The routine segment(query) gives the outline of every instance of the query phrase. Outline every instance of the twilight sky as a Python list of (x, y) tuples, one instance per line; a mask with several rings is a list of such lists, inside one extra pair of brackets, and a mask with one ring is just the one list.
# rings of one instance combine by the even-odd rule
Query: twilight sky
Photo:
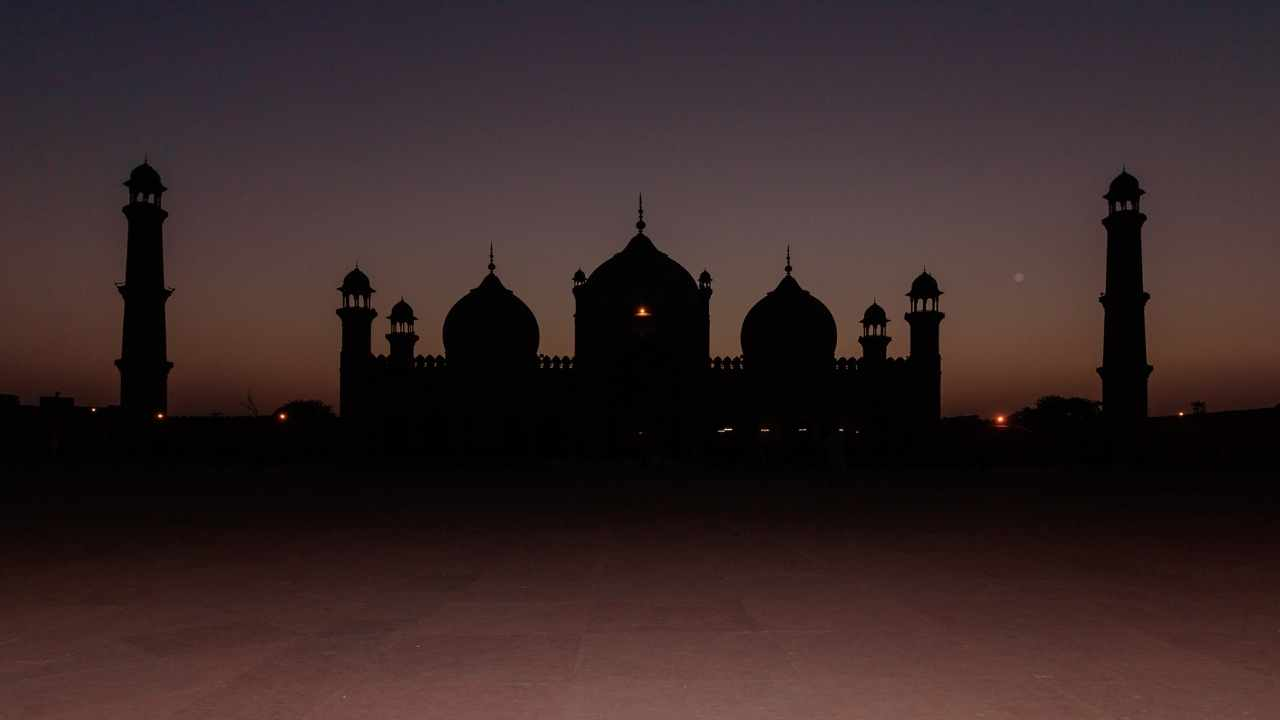
[[(991, 413), (1015, 409), (1046, 393), (1099, 396), (1104, 264), (1103, 191), (1124, 163), (1147, 188), (1145, 248), (1152, 413), (1166, 414), (1201, 398), (1214, 410), (1280, 403), (1280, 344), (1274, 295), (1280, 275), (1280, 5), (1260, 1), (1223, 9), (1214, 3), (1028, 3), (960, 9), (937, 3), (624, 3), (465, 3), (455, 9), (428, 3), (138, 3), (9, 1), (0, 4), (0, 138), (1, 309), (0, 390), (33, 398), (59, 390), (85, 403), (115, 403), (122, 304), (112, 284), (124, 276), (124, 178), (147, 152), (168, 186), (167, 269), (172, 412), (238, 412), (249, 391), (264, 410), (295, 396), (337, 400), (338, 282), (356, 260), (372, 277), (382, 315), (403, 294), (417, 310), (421, 353), (441, 353), (440, 326), (451, 304), (482, 278), (493, 241), (500, 275), (537, 313), (546, 354), (572, 353), (571, 273), (580, 266), (589, 272), (633, 235), (635, 195), (645, 193), (649, 237), (695, 274), (706, 266), (714, 276), (712, 353), (737, 354), (741, 317), (781, 277), (784, 246), (792, 244), (796, 278), (830, 307), (840, 326), (839, 355), (857, 355), (857, 321), (874, 296), (891, 311), (891, 355), (907, 354), (904, 291), (925, 264), (943, 286), (944, 413)], [(374, 349), (385, 353), (386, 321), (377, 321)]]

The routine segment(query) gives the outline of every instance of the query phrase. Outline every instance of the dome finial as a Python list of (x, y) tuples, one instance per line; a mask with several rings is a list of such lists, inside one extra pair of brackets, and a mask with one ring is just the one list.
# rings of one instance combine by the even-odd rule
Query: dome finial
[(786, 274), (790, 275), (793, 269), (791, 262), (791, 247), (789, 243), (786, 248), (786, 263), (784, 269)]
[(644, 219), (643, 196), (641, 192), (638, 196), (638, 219), (636, 225), (637, 230), (642, 231), (645, 229), (646, 225)]
[(489, 260), (488, 269), (491, 275), (493, 274), (496, 268), (494, 260), (494, 249), (493, 244), (491, 241), (489, 251)]

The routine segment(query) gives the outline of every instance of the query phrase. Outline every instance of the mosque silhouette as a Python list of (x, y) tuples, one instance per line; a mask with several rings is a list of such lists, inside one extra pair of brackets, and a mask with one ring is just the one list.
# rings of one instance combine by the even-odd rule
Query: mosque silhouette
[(939, 285), (926, 271), (910, 284), (908, 322), (911, 329), (910, 357), (889, 358), (888, 313), (874, 301), (862, 316), (861, 358), (836, 357), (837, 327), (831, 311), (796, 280), (788, 253), (781, 281), (751, 308), (741, 324), (741, 356), (711, 358), (709, 348), (712, 276), (705, 270), (696, 278), (648, 238), (642, 200), (635, 234), (624, 248), (588, 274), (580, 269), (572, 275), (576, 354), (568, 357), (539, 355), (539, 325), (533, 313), (498, 277), (491, 250), (487, 275), (447, 313), (442, 330), (443, 356), (415, 355), (415, 312), (403, 298), (388, 313), (387, 354), (373, 355), (374, 289), (368, 275), (357, 266), (341, 283), (340, 415), (413, 444), (432, 437), (456, 450), (479, 452), (551, 448), (608, 452), (638, 447), (662, 448), (679, 452), (700, 448), (715, 436), (806, 435), (819, 444), (868, 426), (931, 422), (939, 419), (941, 384)]
[[(741, 356), (711, 357), (709, 349), (712, 276), (705, 270), (696, 278), (649, 239), (641, 200), (635, 234), (624, 248), (590, 272), (573, 272), (575, 356), (539, 355), (539, 324), (532, 311), (498, 277), (491, 247), (487, 275), (449, 310), (442, 328), (444, 355), (416, 355), (415, 310), (402, 298), (389, 310), (386, 354), (373, 353), (374, 289), (369, 276), (357, 266), (341, 282), (339, 383), (341, 419), (385, 448), (479, 454), (604, 454), (638, 448), (685, 454), (715, 446), (775, 441), (836, 449), (848, 446), (850, 434), (923, 429), (939, 422), (941, 405), (940, 286), (926, 270), (910, 283), (905, 316), (910, 332), (909, 355), (889, 357), (888, 312), (874, 301), (861, 317), (860, 357), (836, 357), (837, 326), (826, 304), (803, 288), (793, 273), (789, 249), (781, 280), (752, 307), (741, 323)], [(163, 181), (146, 161), (129, 175), (127, 275), (117, 287), (124, 301), (122, 353), (116, 364), (121, 374), (121, 407), (129, 414), (163, 417), (167, 409), (166, 302), (173, 291), (163, 280)], [(1111, 182), (1106, 198), (1107, 264), (1103, 364), (1100, 368), (1105, 416), (1117, 422), (1139, 421), (1147, 416), (1146, 294), (1143, 289), (1140, 197), (1145, 194), (1135, 177), (1124, 171)]]

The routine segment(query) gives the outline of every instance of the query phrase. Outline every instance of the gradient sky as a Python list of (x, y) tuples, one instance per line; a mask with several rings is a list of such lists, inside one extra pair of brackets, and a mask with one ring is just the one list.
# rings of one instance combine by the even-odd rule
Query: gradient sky
[[(238, 412), (248, 392), (264, 410), (294, 397), (337, 400), (338, 282), (357, 259), (372, 277), (382, 315), (403, 293), (419, 315), (420, 353), (441, 353), (440, 325), (451, 304), (484, 276), (488, 243), (496, 245), (498, 273), (537, 313), (546, 354), (572, 353), (571, 273), (580, 266), (589, 272), (631, 237), (636, 192), (645, 193), (649, 236), (689, 270), (713, 272), (712, 353), (737, 354), (741, 317), (781, 277), (784, 246), (792, 244), (797, 280), (829, 305), (840, 326), (839, 355), (857, 355), (857, 321), (874, 296), (892, 312), (890, 354), (907, 354), (904, 291), (925, 264), (943, 286), (944, 413), (1007, 412), (1051, 392), (1099, 397), (1104, 265), (1103, 191), (1124, 163), (1147, 188), (1145, 248), (1152, 413), (1168, 413), (1200, 398), (1214, 410), (1280, 403), (1280, 336), (1276, 325), (1280, 213), (1280, 7), (1270, 2), (1223, 8), (1211, 3), (1065, 3), (957, 8), (937, 3), (605, 4), (366, 3), (347, 9), (323, 3), (8, 2), (0, 4), (0, 133), (5, 149), (0, 167), (1, 302), (0, 391), (34, 397), (60, 391), (86, 403), (115, 403), (122, 304), (112, 284), (124, 277), (123, 180), (146, 152), (166, 181), (168, 308), (173, 413)], [(386, 352), (380, 318), (374, 348)]]

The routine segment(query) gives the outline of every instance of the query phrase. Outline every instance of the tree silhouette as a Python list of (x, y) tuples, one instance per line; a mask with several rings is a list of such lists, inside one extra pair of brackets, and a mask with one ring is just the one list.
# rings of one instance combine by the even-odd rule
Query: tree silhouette
[(1010, 420), (1012, 424), (1033, 432), (1058, 432), (1075, 429), (1085, 429), (1101, 417), (1101, 403), (1081, 397), (1066, 397), (1054, 395), (1041, 396), (1033, 407), (1026, 407), (1012, 414)]
[(284, 404), (275, 410), (274, 415), (277, 419), (293, 424), (302, 423), (310, 424), (329, 421), (336, 417), (331, 407), (322, 401), (297, 399)]

